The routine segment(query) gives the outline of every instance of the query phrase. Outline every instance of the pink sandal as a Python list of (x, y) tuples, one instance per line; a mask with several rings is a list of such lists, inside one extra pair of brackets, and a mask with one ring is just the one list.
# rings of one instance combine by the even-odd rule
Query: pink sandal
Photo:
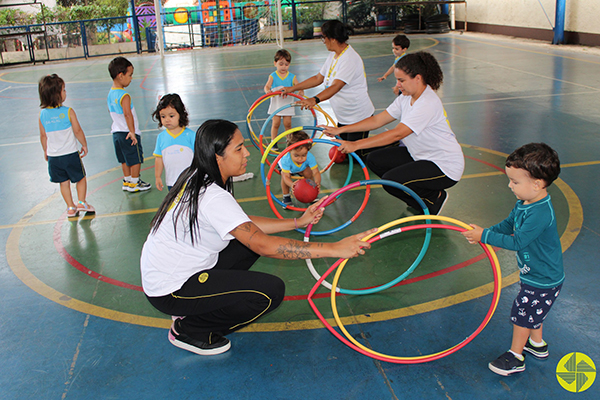
[(95, 211), (94, 207), (90, 205), (86, 202), (79, 201), (77, 205), (77, 212), (91, 213), (95, 213)]
[(68, 207), (67, 212), (67, 217), (76, 217), (78, 214), (78, 209), (75, 207)]

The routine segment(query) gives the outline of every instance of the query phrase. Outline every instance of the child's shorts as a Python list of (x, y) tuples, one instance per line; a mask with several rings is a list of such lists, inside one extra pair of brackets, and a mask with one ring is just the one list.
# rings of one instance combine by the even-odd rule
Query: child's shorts
[(521, 283), (521, 288), (513, 304), (511, 312), (511, 322), (518, 326), (529, 329), (539, 329), (559, 294), (562, 286), (562, 283), (556, 287), (547, 289), (536, 288), (527, 284)]
[(136, 135), (137, 141), (137, 145), (132, 145), (132, 139), (125, 139), (129, 132), (113, 132), (113, 140), (117, 159), (119, 163), (123, 164), (123, 163), (130, 167), (139, 164), (143, 163), (144, 158), (143, 155), (143, 150), (140, 135)]
[(78, 182), (86, 176), (84, 167), (80, 156), (78, 152), (74, 152), (66, 155), (58, 156), (48, 156), (48, 169), (50, 177), (50, 181), (54, 183), (59, 183), (67, 181), (70, 181), (74, 183)]

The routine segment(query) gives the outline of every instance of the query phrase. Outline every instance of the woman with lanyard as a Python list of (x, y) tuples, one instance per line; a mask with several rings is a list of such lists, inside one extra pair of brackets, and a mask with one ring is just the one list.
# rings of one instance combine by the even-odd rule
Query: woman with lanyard
[[(291, 87), (286, 87), (281, 90), (285, 93), (289, 93), (301, 90), (312, 88), (324, 83), (326, 88), (315, 96), (298, 102), (304, 108), (312, 108), (321, 101), (329, 100), (340, 127), (360, 121), (373, 115), (374, 107), (368, 94), (368, 89), (363, 61), (360, 56), (347, 42), (349, 35), (349, 28), (338, 20), (331, 20), (324, 23), (321, 28), (323, 42), (330, 53), (319, 73)], [(354, 141), (368, 137), (369, 131), (355, 131), (351, 133), (344, 133), (341, 137), (345, 140)]]
[(249, 154), (242, 135), (236, 124), (223, 120), (208, 120), (198, 129), (195, 141), (194, 157), (189, 168), (183, 171), (172, 189), (163, 201), (151, 224), (151, 230), (143, 247), (140, 261), (143, 289), (150, 303), (161, 312), (174, 316), (168, 338), (173, 345), (200, 355), (215, 355), (226, 351), (232, 346), (225, 336), (249, 324), (278, 307), (283, 300), (285, 288), (284, 282), (276, 276), (248, 270), (260, 256), (279, 259), (348, 258), (363, 254), (370, 245), (359, 240), (374, 230), (329, 243), (306, 242), (270, 235), (317, 223), (323, 214), (322, 201), (315, 203), (299, 218), (280, 219), (246, 215), (233, 196), (232, 177), (245, 173)]
[[(392, 180), (408, 187), (418, 194), (427, 205), (431, 214), (438, 215), (449, 196), (445, 190), (455, 185), (461, 179), (464, 168), (464, 156), (447, 119), (443, 104), (435, 92), (442, 84), (443, 74), (437, 60), (428, 52), (417, 52), (405, 56), (396, 63), (394, 72), (401, 95), (384, 111), (354, 124), (339, 128), (328, 127), (323, 131), (330, 136), (340, 135), (344, 133), (377, 129), (398, 119), (399, 124), (394, 128), (372, 137), (353, 142), (335, 140), (340, 143), (339, 150), (344, 153), (376, 147), (384, 147), (368, 153), (367, 164), (372, 171), (383, 179)], [(385, 185), (384, 189), (421, 213), (421, 208), (413, 198), (401, 190)], [(397, 142), (399, 146), (388, 146)]]

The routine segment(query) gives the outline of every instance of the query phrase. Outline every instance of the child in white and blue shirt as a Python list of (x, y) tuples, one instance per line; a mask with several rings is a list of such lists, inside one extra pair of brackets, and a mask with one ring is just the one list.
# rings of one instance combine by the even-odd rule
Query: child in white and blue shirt
[(187, 127), (189, 120), (187, 111), (179, 95), (175, 94), (167, 94), (161, 98), (157, 107), (152, 115), (153, 119), (158, 121), (158, 126), (166, 128), (157, 136), (156, 146), (153, 154), (155, 157), (155, 170), (156, 188), (162, 192), (164, 186), (162, 178), (163, 168), (165, 171), (165, 181), (168, 190), (171, 190), (181, 173), (190, 166), (193, 158), (195, 141), (195, 133)]

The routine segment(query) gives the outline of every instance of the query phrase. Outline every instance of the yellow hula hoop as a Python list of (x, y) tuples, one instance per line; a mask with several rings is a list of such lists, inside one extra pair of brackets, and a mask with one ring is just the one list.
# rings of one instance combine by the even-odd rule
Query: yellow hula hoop
[[(265, 151), (262, 153), (261, 160), (261, 169), (266, 162), (270, 166), (267, 161), (267, 156), (271, 153), (280, 154), (272, 150), (275, 144), (279, 142), (281, 139), (290, 134), (304, 129), (304, 126), (295, 127), (285, 131), (277, 136), (273, 141), (266, 145)], [(319, 171), (322, 174), (328, 170), (332, 166), (333, 162), (331, 162)], [(292, 180), (299, 180), (304, 177), (291, 175)]]
[[(351, 334), (347, 331), (338, 314), (336, 300), (336, 291), (341, 273), (346, 264), (349, 259), (345, 259), (338, 267), (332, 283), (331, 298), (332, 311), (336, 322), (339, 328), (344, 334), (348, 340), (361, 349), (375, 356), (384, 357), (388, 359), (393, 360), (412, 362), (424, 361), (432, 359), (445, 353), (449, 354), (454, 351), (457, 347), (462, 345), (464, 341), (440, 352), (422, 356), (406, 357), (392, 356), (377, 352), (366, 347), (353, 338)], [(426, 215), (421, 216), (414, 216), (402, 218), (388, 223), (382, 226), (375, 232), (362, 239), (362, 241), (366, 241), (370, 239), (374, 236), (391, 227), (407, 222), (425, 220), (434, 220), (445, 221), (469, 230), (472, 229), (468, 224), (452, 218), (442, 216)], [(501, 283), (501, 272), (499, 262), (496, 254), (490, 245), (485, 244), (492, 256), (493, 261), (492, 266), (496, 271)], [(495, 311), (499, 301), (500, 295), (500, 290), (497, 290), (492, 301), (491, 313), (487, 321), (479, 328), (484, 328)]]
[[(253, 130), (251, 124), (251, 119), (254, 112), (260, 104), (261, 104), (272, 97), (279, 96), (282, 92), (274, 92), (265, 96), (259, 101), (254, 104), (249, 110), (246, 120), (248, 130), (252, 140), (261, 148), (261, 154), (265, 148), (265, 144), (259, 142), (259, 138)], [(326, 125), (336, 126), (335, 122), (318, 104), (312, 109), (320, 112), (324, 116), (326, 121)], [(303, 96), (306, 100), (309, 97)]]

